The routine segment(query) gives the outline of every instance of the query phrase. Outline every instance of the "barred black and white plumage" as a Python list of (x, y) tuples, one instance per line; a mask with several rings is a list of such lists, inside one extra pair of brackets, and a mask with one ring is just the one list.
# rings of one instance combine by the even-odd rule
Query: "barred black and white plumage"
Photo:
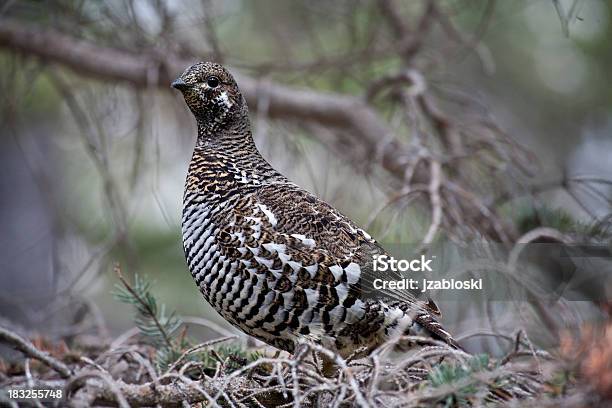
[(291, 182), (272, 168), (259, 153), (252, 138), (247, 105), (230, 73), (219, 64), (199, 62), (188, 69), (171, 85), (181, 91), (197, 121), (198, 135), (185, 186), (182, 224), (183, 242), (189, 270), (205, 298), (223, 317), (246, 333), (280, 349), (293, 353), (298, 343), (306, 341), (316, 342), (335, 350), (345, 357), (360, 349), (370, 350), (398, 334), (415, 334), (432, 337), (456, 347), (456, 343), (437, 321), (439, 311), (433, 302), (418, 300), (409, 293), (401, 291), (373, 292), (372, 280), (379, 276), (372, 271), (373, 256), (385, 254), (385, 250), (364, 231), (330, 205)]

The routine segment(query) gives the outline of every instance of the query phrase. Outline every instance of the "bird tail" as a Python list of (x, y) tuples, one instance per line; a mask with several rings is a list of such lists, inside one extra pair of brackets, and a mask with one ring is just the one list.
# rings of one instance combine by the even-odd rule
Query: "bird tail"
[[(502, 383), (494, 384), (490, 384), (488, 388), (489, 391), (486, 400), (496, 403), (505, 402), (514, 399), (522, 399), (537, 394), (539, 388), (537, 382), (534, 378), (533, 373), (527, 372), (517, 372), (507, 375)], [(444, 342), (454, 349), (462, 351), (469, 355), (458, 343), (449, 332), (444, 329), (433, 314), (423, 311), (412, 318), (414, 323), (404, 331), (405, 335), (413, 336), (415, 335), (423, 337), (430, 338)], [(406, 342), (400, 341), (396, 348), (399, 351), (405, 351), (410, 349), (416, 345), (419, 346), (418, 341), (411, 340)], [(443, 356), (438, 363), (441, 363), (446, 360)], [(427, 345), (425, 342), (421, 345)]]
[(450, 346), (455, 349), (464, 351), (463, 349), (456, 341), (449, 332), (444, 329), (443, 327), (431, 313), (424, 312), (417, 315), (414, 319), (415, 323), (419, 325), (425, 333), (429, 337), (442, 341)]
[[(497, 384), (490, 384), (488, 387), (488, 394), (485, 400), (495, 403), (501, 403), (513, 400), (519, 400), (535, 395), (538, 391), (540, 384), (531, 372), (526, 371), (524, 372), (515, 372), (506, 376), (502, 382)], [(446, 331), (433, 315), (427, 313), (423, 313), (416, 316), (414, 320), (426, 333), (430, 337), (444, 342), (454, 349), (463, 351), (464, 353), (469, 354), (457, 342), (450, 333)], [(440, 364), (446, 359), (442, 358)]]

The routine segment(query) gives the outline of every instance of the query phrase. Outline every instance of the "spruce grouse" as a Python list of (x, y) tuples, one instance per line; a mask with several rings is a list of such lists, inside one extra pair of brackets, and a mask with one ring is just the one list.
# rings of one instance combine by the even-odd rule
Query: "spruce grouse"
[(439, 310), (431, 300), (421, 301), (407, 291), (374, 291), (372, 283), (381, 273), (373, 271), (372, 258), (386, 252), (371, 236), (330, 205), (290, 181), (272, 168), (257, 150), (252, 136), (247, 104), (231, 74), (218, 63), (201, 62), (190, 67), (171, 85), (182, 93), (197, 122), (197, 141), (189, 167), (184, 193), (182, 227), (184, 249), (189, 269), (203, 296), (223, 317), (246, 333), (271, 345), (292, 353), (301, 342), (315, 342), (336, 351), (344, 358), (358, 350), (368, 352), (394, 336), (402, 334), (427, 336), (458, 347), (450, 334), (438, 323)]

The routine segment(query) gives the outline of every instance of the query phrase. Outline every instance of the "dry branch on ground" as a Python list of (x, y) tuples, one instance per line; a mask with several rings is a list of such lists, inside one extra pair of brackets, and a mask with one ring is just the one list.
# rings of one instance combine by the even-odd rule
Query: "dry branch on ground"
[[(561, 362), (545, 353), (529, 350), (518, 335), (514, 349), (500, 362), (491, 361), (485, 356), (472, 356), (427, 338), (402, 339), (419, 341), (424, 345), (418, 352), (389, 359), (395, 343), (387, 343), (366, 359), (348, 361), (321, 346), (305, 344), (293, 357), (261, 357), (248, 363), (230, 366), (231, 354), (220, 358), (213, 364), (180, 358), (165, 373), (155, 369), (151, 346), (138, 340), (112, 349), (104, 347), (86, 352), (77, 344), (63, 354), (54, 356), (35, 348), (23, 337), (2, 328), (2, 338), (23, 352), (25, 359), (37, 359), (43, 364), (31, 365), (27, 374), (20, 362), (9, 366), (4, 361), (1, 381), (3, 389), (44, 388), (60, 388), (64, 390), (64, 404), (75, 407), (98, 406), (183, 406), (203, 402), (208, 406), (314, 407), (326, 404), (335, 407), (347, 404), (366, 407), (387, 406), (414, 407), (452, 402), (453, 406), (471, 406), (494, 400), (491, 390), (506, 390), (517, 398), (537, 399), (545, 404), (555, 401), (554, 393), (546, 392), (545, 380), (556, 370), (561, 373)], [(322, 354), (333, 360), (337, 371), (333, 376), (323, 375), (319, 361)], [(190, 351), (214, 350), (212, 342), (198, 346)], [(567, 389), (573, 385), (569, 381), (563, 385)]]

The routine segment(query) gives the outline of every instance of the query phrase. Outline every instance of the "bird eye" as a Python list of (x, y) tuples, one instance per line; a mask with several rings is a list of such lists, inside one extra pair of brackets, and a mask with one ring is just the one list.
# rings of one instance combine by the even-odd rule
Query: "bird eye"
[(211, 76), (207, 78), (207, 85), (212, 88), (216, 88), (219, 85), (220, 81), (218, 77), (214, 76)]

